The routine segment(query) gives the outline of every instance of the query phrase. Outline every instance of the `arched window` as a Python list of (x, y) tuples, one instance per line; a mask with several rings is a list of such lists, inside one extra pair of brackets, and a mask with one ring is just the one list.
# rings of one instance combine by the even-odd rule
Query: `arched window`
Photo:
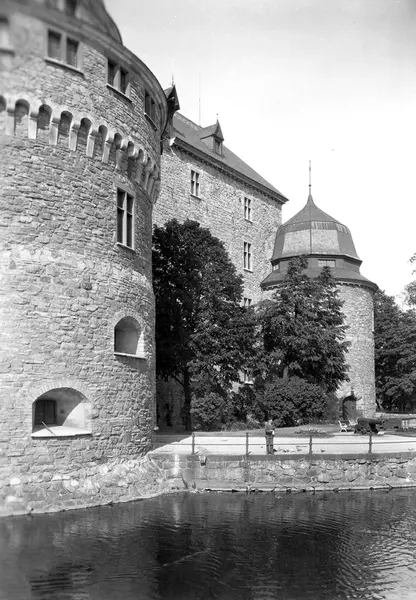
[(55, 437), (70, 436), (90, 433), (88, 422), (87, 400), (84, 395), (72, 388), (56, 388), (48, 391), (37, 398), (33, 404), (33, 437)]
[(114, 334), (114, 352), (117, 354), (129, 355), (143, 358), (145, 357), (144, 340), (143, 330), (139, 326), (136, 320), (130, 317), (125, 317), (119, 321), (115, 327)]
[(29, 104), (23, 100), (19, 100), (15, 106), (15, 115), (14, 119), (15, 129), (15, 136), (26, 137), (28, 134), (28, 122)]
[(72, 120), (72, 116), (69, 112), (65, 111), (61, 113), (61, 117), (58, 129), (58, 143), (68, 147), (69, 143), (69, 136)]
[(52, 112), (50, 107), (46, 105), (42, 105), (39, 110), (37, 121), (37, 138), (46, 143), (48, 143), (49, 139), (50, 129), (50, 125)]

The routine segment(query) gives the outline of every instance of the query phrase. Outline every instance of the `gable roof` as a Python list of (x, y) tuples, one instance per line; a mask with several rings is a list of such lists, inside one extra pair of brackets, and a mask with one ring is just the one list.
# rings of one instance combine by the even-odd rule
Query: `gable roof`
[(198, 125), (180, 113), (176, 112), (173, 118), (173, 124), (175, 135), (175, 140), (174, 144), (190, 152), (194, 149), (196, 155), (203, 155), (203, 158), (217, 166), (221, 166), (235, 176), (240, 178), (251, 185), (272, 196), (281, 203), (285, 203), (288, 199), (266, 180), (223, 144), (221, 155), (217, 154), (207, 146), (201, 138), (205, 138), (214, 135), (222, 134), (219, 123), (209, 127), (203, 128)]
[(224, 139), (220, 125), (218, 121), (215, 124), (204, 128), (201, 128), (200, 135), (200, 139), (204, 139), (208, 137), (215, 137), (221, 140), (222, 141), (224, 141)]

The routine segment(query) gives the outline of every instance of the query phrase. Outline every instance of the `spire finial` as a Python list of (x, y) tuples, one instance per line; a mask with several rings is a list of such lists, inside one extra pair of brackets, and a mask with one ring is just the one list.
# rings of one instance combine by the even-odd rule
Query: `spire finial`
[(175, 82), (174, 75), (172, 72), (172, 88), (175, 84)]
[(309, 196), (311, 196), (311, 184), (312, 186), (311, 181), (311, 160), (309, 160)]

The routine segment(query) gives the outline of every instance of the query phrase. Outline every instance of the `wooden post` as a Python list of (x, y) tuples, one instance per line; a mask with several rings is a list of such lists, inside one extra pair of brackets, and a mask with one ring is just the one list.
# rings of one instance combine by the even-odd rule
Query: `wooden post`
[(368, 453), (371, 454), (372, 454), (372, 443), (373, 443), (372, 439), (373, 435), (371, 430), (369, 436), (369, 448)]
[(250, 433), (246, 432), (246, 457), (248, 460), (249, 450), (249, 434)]
[(309, 454), (312, 455), (312, 444), (313, 442), (312, 433), (309, 438)]
[(195, 453), (195, 432), (192, 432), (192, 455), (196, 454)]

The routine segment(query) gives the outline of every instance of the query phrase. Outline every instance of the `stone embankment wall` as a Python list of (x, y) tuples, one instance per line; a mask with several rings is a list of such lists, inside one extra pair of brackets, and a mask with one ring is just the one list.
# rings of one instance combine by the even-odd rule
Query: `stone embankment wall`
[(176, 482), (179, 475), (184, 480), (189, 488), (235, 490), (251, 488), (262, 490), (271, 489), (297, 491), (310, 491), (362, 489), (416, 486), (416, 454), (410, 453), (371, 456), (365, 455), (343, 457), (334, 455), (325, 457), (292, 457), (288, 459), (263, 456), (251, 456), (248, 461), (243, 457), (211, 455), (207, 457), (171, 455), (152, 453), (152, 460), (158, 465), (167, 481), (171, 478)]
[(156, 463), (146, 456), (135, 460), (125, 460), (115, 459), (102, 463), (91, 463), (79, 468), (67, 469), (51, 468), (47, 469), (34, 467), (29, 474), (13, 476), (3, 482), (4, 484), (0, 489), (0, 517), (20, 514), (41, 513), (88, 507), (137, 500), (186, 489), (181, 476), (166, 478)]

